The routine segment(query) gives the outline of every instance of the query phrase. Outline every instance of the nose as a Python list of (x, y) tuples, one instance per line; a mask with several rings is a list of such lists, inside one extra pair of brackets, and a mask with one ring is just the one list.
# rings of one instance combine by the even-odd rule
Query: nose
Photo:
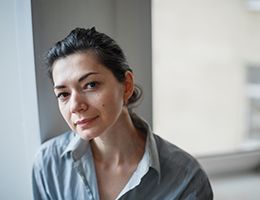
[(83, 94), (76, 92), (72, 94), (71, 95), (70, 109), (71, 113), (77, 113), (86, 111), (88, 109), (88, 105), (86, 99), (83, 95)]

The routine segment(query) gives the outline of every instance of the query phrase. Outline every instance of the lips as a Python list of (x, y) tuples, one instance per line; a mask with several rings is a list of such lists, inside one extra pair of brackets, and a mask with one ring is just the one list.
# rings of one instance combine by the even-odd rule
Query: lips
[(100, 116), (94, 116), (96, 117), (88, 118), (81, 119), (77, 121), (76, 121), (75, 125), (77, 126), (84, 127), (90, 125), (91, 123), (92, 122)]

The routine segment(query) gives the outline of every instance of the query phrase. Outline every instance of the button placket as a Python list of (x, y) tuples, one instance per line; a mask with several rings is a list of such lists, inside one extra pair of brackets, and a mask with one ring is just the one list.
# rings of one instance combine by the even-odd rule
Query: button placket
[(80, 176), (83, 182), (85, 187), (90, 200), (95, 200), (95, 199), (90, 187), (85, 175), (83, 168), (83, 166), (81, 160), (79, 160), (74, 163), (74, 167), (75, 167), (77, 172)]

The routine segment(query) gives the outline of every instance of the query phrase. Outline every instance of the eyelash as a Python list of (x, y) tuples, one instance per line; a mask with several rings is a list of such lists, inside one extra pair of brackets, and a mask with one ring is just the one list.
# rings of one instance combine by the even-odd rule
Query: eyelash
[(56, 97), (56, 98), (60, 99), (62, 96), (62, 98), (66, 98), (69, 94), (68, 92), (60, 92), (62, 93), (58, 93)]
[[(92, 90), (94, 89), (98, 86), (99, 82), (95, 81), (90, 82), (86, 83), (83, 87), (84, 90)], [(60, 101), (64, 101), (66, 97), (70, 95), (68, 92), (61, 92), (57, 94), (56, 98), (62, 100)], [(91, 86), (90, 87), (90, 88), (87, 87)]]
[[(89, 82), (84, 85), (83, 89), (92, 89), (97, 87), (99, 83), (96, 81), (91, 81), (93, 82)], [(92, 88), (88, 88), (90, 85), (91, 87)], [(94, 83), (94, 87), (93, 85)], [(93, 86), (91, 86), (91, 85), (92, 85)]]

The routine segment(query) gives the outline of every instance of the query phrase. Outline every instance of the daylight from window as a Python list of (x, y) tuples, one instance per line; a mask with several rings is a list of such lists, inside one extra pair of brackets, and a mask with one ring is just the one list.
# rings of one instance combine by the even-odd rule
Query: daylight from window
[(260, 147), (260, 53), (260, 11), (251, 9), (244, 1), (189, 1), (188, 5), (186, 1), (152, 0), (152, 29), (153, 85), (153, 123), (155, 132), (195, 155), (220, 154), (224, 153), (256, 149)]

